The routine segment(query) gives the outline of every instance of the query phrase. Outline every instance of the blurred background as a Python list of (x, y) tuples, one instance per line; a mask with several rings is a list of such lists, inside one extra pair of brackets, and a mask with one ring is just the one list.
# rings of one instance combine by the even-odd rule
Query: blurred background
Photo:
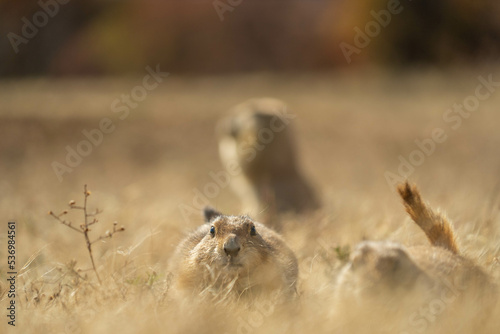
[[(340, 201), (361, 191), (370, 199), (369, 189), (382, 190), (391, 200), (395, 200), (384, 176), (385, 171), (397, 171), (401, 156), (406, 157), (415, 149), (415, 138), (428, 138), (436, 127), (444, 128), (449, 139), (411, 176), (433, 184), (467, 178), (468, 173), (482, 176), (474, 185), (496, 184), (486, 171), (496, 176), (500, 167), (494, 157), (500, 139), (496, 126), (498, 93), (481, 102), (477, 116), (464, 118), (459, 132), (442, 120), (445, 111), (475, 92), (479, 76), (496, 78), (500, 53), (500, 2), (493, 0), (356, 0), (140, 0), (119, 1), (109, 0), (0, 1), (0, 130), (5, 139), (0, 144), (0, 190), (27, 199), (37, 218), (56, 199), (79, 190), (83, 184), (97, 185), (114, 200), (116, 213), (126, 205), (137, 216), (145, 206), (155, 206), (153, 221), (181, 218), (179, 204), (192, 202), (195, 190), (211, 181), (207, 173), (224, 168), (219, 161), (214, 127), (232, 106), (250, 98), (268, 96), (283, 99), (298, 118), (294, 124), (303, 168), (322, 193), (334, 196)], [(83, 134), (98, 128), (102, 118), (111, 118), (115, 131), (107, 135), (73, 168), (58, 171), (53, 163), (68, 166), (68, 153), (88, 138)], [(211, 203), (233, 213), (239, 210), (238, 202), (229, 189), (223, 189)], [(147, 67), (170, 73), (140, 97)], [(0, 207), (14, 217), (27, 210), (5, 199)], [(375, 206), (388, 205), (383, 196)], [(124, 101), (127, 96), (133, 96), (131, 105)], [(324, 202), (335, 203), (336, 199), (330, 198)], [(481, 170), (473, 167), (480, 162)]]
[[(463, 193), (470, 194), (469, 180), (473, 179), (479, 197), (484, 186), (494, 187), (500, 166), (495, 147), (500, 146), (500, 136), (497, 127), (499, 93), (482, 102), (473, 117), (464, 118), (459, 132), (443, 121), (444, 112), (476, 91), (479, 75), (496, 81), (500, 51), (500, 2), (493, 0), (354, 0), (140, 0), (78, 0), (0, 1), (0, 131), (5, 139), (0, 142), (0, 191), (25, 199), (12, 206), (12, 198), (0, 202), (0, 208), (8, 217), (31, 215), (27, 222), (39, 221), (55, 202), (71, 194), (77, 197), (84, 182), (104, 193), (110, 218), (119, 213), (123, 221), (142, 215), (147, 208), (151, 224), (172, 223), (179, 232), (186, 228), (174, 222), (182, 218), (180, 204), (192, 204), (196, 192), (210, 182), (209, 172), (221, 170), (214, 127), (232, 106), (250, 98), (268, 96), (284, 100), (298, 118), (294, 123), (302, 168), (325, 198), (325, 204), (336, 206), (341, 202), (347, 213), (349, 197), (355, 209), (360, 198), (391, 211), (397, 201), (384, 175), (385, 171), (397, 172), (401, 159), (415, 150), (415, 139), (430, 138), (433, 128), (443, 128), (448, 138), (410, 177), (447, 189), (449, 181), (464, 180)], [(105, 117), (113, 121), (114, 131), (105, 135), (75, 167), (68, 168), (68, 151), (77, 150)], [(226, 212), (238, 212), (241, 207), (230, 189), (221, 189), (219, 195), (206, 201)], [(170, 73), (141, 96), (148, 67)], [(187, 222), (195, 227), (199, 219), (193, 215)], [(382, 192), (385, 196), (373, 197), (373, 192)], [(125, 97), (132, 96), (132, 103), (126, 104)], [(33, 231), (35, 236), (45, 230)]]
[[(353, 54), (351, 66), (374, 63), (392, 66), (419, 65), (454, 65), (498, 60), (500, 49), (500, 4), (494, 0), (421, 0), (417, 1), (353, 0), (202, 0), (131, 0), (127, 1), (105, 0), (70, 0), (12, 1), (2, 0), (0, 6), (0, 74), (2, 77), (44, 75), (61, 76), (125, 74), (142, 72), (146, 64), (160, 64), (171, 72), (191, 74), (261, 71), (314, 71), (344, 67), (348, 65), (339, 44), (343, 42), (353, 45), (357, 27), (364, 31), (367, 24), (375, 19), (371, 13), (387, 9), (389, 2), (399, 3), (400, 13), (392, 15), (388, 25), (381, 30), (359, 54)], [(12, 33), (23, 38), (24, 18), (36, 27), (34, 37), (17, 40)], [(14, 52), (12, 40), (17, 42), (18, 52)], [(49, 16), (41, 14), (36, 14), (41, 10), (47, 12)], [(25, 31), (29, 37), (31, 31), (28, 27)]]
[[(292, 122), (302, 170), (317, 190), (324, 206), (312, 217), (288, 217), (293, 227), (282, 232), (299, 259), (302, 289), (310, 312), (304, 317), (270, 323), (292, 323), (299, 333), (337, 320), (330, 315), (333, 281), (342, 264), (334, 254), (334, 247), (354, 245), (364, 239), (397, 241), (407, 245), (427, 243), (422, 233), (408, 218), (385, 173), (398, 173), (402, 161), (418, 151), (425, 159), (408, 177), (419, 185), (426, 199), (444, 208), (456, 225), (462, 252), (484, 266), (498, 281), (500, 277), (500, 130), (500, 93), (496, 84), (481, 88), (481, 94), (490, 93), (469, 115), (453, 113), (453, 123), (444, 119), (454, 105), (472, 101), (482, 80), (500, 82), (500, 0), (217, 0), (0, 0), (0, 219), (18, 221), (18, 264), (26, 265), (18, 285), (23, 303), (22, 333), (62, 332), (68, 308), (83, 320), (80, 301), (78, 284), (67, 285), (54, 269), (76, 258), (78, 268), (91, 268), (83, 239), (46, 214), (65, 210), (70, 199), (81, 205), (84, 183), (92, 192), (88, 207), (104, 210), (92, 232), (95, 239), (117, 221), (127, 231), (95, 245), (94, 253), (102, 279), (115, 282), (125, 292), (144, 285), (153, 274), (161, 288), (168, 285), (167, 265), (171, 254), (185, 233), (203, 222), (199, 208), (194, 205), (197, 194), (214, 181), (210, 175), (225, 170), (218, 157), (216, 124), (233, 106), (253, 97), (273, 97), (283, 100), (296, 117)], [(96, 333), (124, 328), (125, 332), (161, 332), (165, 328), (145, 301), (127, 295), (129, 307), (124, 309), (120, 291), (112, 308), (107, 294), (93, 304), (102, 316), (81, 332)], [(239, 200), (228, 186), (205, 201), (226, 214), (242, 213)], [(414, 141), (430, 140), (435, 129), (441, 129), (447, 139), (424, 156)], [(0, 298), (5, 275), (6, 228), (0, 223)], [(110, 119), (115, 129), (91, 145), (87, 133), (96, 133), (103, 119)], [(38, 295), (50, 297), (52, 288), (61, 297), (79, 301), (59, 304), (38, 304)], [(148, 78), (151, 89), (143, 88), (148, 68), (170, 73), (157, 82)], [(68, 160), (68, 152), (78, 150), (83, 153), (78, 162)], [(82, 222), (77, 213), (70, 212), (75, 225)], [(137, 312), (137, 305), (146, 305), (143, 312)], [(181, 207), (192, 207), (187, 216)], [(192, 316), (185, 319), (192, 326)]]

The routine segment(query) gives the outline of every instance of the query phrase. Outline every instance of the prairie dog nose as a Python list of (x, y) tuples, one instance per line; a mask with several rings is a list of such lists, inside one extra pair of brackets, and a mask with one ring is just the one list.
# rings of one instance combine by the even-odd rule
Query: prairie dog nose
[(232, 257), (236, 257), (237, 256), (239, 251), (240, 251), (240, 245), (238, 241), (236, 236), (232, 236), (228, 238), (224, 244), (224, 250), (227, 255)]

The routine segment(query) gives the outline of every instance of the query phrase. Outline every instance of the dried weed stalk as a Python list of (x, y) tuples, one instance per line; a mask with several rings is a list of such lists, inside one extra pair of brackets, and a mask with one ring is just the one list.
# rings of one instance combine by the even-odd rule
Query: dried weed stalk
[(91, 231), (90, 226), (96, 224), (99, 220), (95, 217), (102, 212), (102, 211), (97, 208), (94, 212), (89, 213), (87, 207), (87, 200), (91, 193), (87, 189), (87, 185), (84, 185), (84, 202), (83, 206), (78, 206), (74, 200), (69, 201), (69, 206), (70, 210), (82, 210), (84, 215), (84, 222), (77, 227), (73, 225), (71, 221), (67, 221), (61, 218), (69, 212), (66, 209), (57, 216), (52, 210), (48, 213), (62, 224), (83, 235), (85, 240), (92, 265), (94, 271), (100, 284), (102, 283), (97, 271), (92, 251), (92, 245), (101, 240), (112, 237), (116, 233), (124, 231), (124, 227), (117, 228), (117, 222), (114, 222), (112, 231), (108, 231), (103, 235), (92, 241), (90, 239), (89, 232)]

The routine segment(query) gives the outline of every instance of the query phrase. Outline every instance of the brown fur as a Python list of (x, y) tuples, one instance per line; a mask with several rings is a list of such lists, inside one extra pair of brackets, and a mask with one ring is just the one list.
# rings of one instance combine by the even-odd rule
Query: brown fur
[(311, 186), (300, 170), (297, 160), (297, 154), (294, 142), (294, 133), (290, 124), (293, 120), (286, 115), (287, 109), (286, 105), (279, 100), (266, 98), (248, 100), (233, 108), (230, 116), (220, 121), (217, 128), (219, 137), (219, 150), (222, 162), (226, 166), (232, 163), (236, 163), (241, 172), (231, 178), (231, 186), (238, 195), (243, 203), (243, 212), (250, 212), (255, 215), (263, 211), (270, 211), (274, 213), (290, 211), (298, 213), (315, 209), (319, 207), (319, 201)]
[(406, 247), (397, 243), (386, 241), (365, 241), (357, 245), (350, 257), (349, 263), (343, 267), (338, 277), (336, 291), (337, 310), (349, 309), (349, 303), (354, 302), (356, 307), (360, 307), (355, 315), (346, 315), (346, 321), (354, 321), (364, 316), (386, 317), (389, 331), (414, 330), (418, 327), (419, 312), (432, 307), (442, 307), (439, 324), (421, 319), (420, 323), (426, 326), (431, 324), (438, 329), (463, 328), (480, 324), (487, 320), (495, 304), (496, 286), (490, 281), (490, 277), (473, 261), (459, 255), (452, 225), (443, 214), (436, 213), (428, 205), (424, 203), (416, 186), (407, 183), (397, 186), (407, 211), (415, 222), (426, 234), (431, 242), (431, 246)]
[(457, 254), (458, 254), (458, 248), (454, 234), (452, 225), (448, 220), (445, 215), (439, 212), (434, 212), (430, 206), (423, 201), (417, 187), (406, 182), (405, 184), (400, 184), (397, 189), (403, 200), (406, 210), (415, 223), (423, 230), (430, 241), (432, 245), (445, 248)]
[[(289, 296), (294, 295), (298, 271), (297, 261), (294, 254), (287, 246), (279, 234), (246, 216), (231, 216), (223, 215), (212, 209), (205, 209), (206, 223), (193, 232), (178, 245), (172, 263), (172, 270), (175, 276), (175, 287), (177, 291), (182, 291), (199, 295), (206, 295), (222, 298), (233, 296), (268, 294), (274, 291), (280, 291)], [(213, 226), (214, 234), (210, 233)]]

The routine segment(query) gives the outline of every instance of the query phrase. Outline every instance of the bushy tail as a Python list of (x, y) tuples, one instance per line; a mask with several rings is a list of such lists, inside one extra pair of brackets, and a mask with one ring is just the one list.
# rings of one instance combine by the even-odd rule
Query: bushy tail
[(458, 246), (457, 246), (452, 225), (442, 213), (433, 211), (429, 205), (423, 201), (416, 185), (406, 182), (403, 184), (399, 184), (397, 189), (403, 200), (406, 210), (413, 220), (426, 234), (432, 245), (442, 247), (447, 249), (454, 253), (458, 253)]

